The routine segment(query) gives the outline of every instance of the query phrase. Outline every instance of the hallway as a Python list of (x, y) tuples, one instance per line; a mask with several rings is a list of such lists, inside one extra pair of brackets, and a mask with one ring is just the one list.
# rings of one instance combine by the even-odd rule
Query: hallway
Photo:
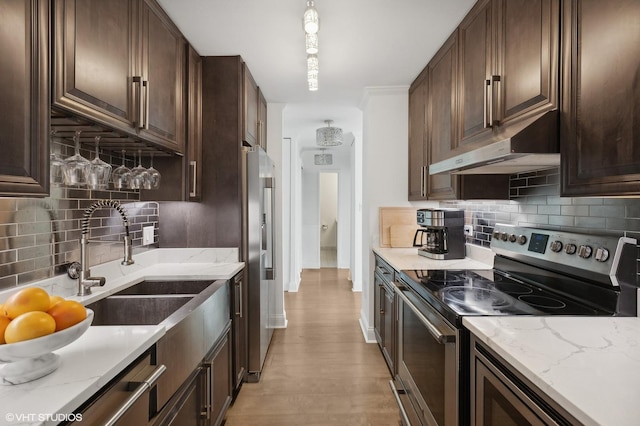
[(351, 282), (346, 279), (348, 270), (324, 269), (304, 270), (299, 293), (285, 293), (285, 305), (288, 321), (287, 329), (275, 329), (260, 383), (245, 383), (227, 415), (226, 426), (261, 425), (306, 425), (397, 425), (399, 421), (398, 409), (389, 387), (390, 374), (377, 345), (365, 343), (358, 320), (360, 315), (361, 293), (351, 291)]

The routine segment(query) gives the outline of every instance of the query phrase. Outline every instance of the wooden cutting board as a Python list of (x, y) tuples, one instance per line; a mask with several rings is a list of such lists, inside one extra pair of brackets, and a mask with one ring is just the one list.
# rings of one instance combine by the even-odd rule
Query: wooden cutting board
[[(393, 225), (400, 226), (398, 225), (410, 226), (414, 229), (413, 234), (417, 228), (416, 219), (416, 208), (406, 207), (379, 207), (379, 214), (380, 238), (380, 247), (392, 247), (391, 242), (391, 226)], [(399, 237), (398, 244), (407, 244), (405, 237)], [(409, 232), (407, 230), (401, 231), (399, 227), (397, 232)], [(409, 243), (412, 243), (413, 239), (413, 235), (412, 233)]]
[(418, 225), (390, 225), (390, 247), (394, 248), (407, 247), (413, 247), (413, 241), (415, 234), (416, 230), (418, 229)]

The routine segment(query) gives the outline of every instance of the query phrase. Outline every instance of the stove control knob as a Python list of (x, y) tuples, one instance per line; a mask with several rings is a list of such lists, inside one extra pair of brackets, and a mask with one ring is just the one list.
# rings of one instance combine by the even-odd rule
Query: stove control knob
[(500, 232), (498, 231), (494, 231), (492, 237), (493, 239), (498, 240), (500, 239)]
[(609, 250), (605, 248), (600, 247), (596, 249), (595, 256), (594, 256), (596, 261), (601, 262), (606, 262), (609, 258), (609, 254), (610, 256)]
[(509, 241), (512, 243), (516, 242), (517, 237), (516, 236), (515, 234), (510, 234), (509, 237)]
[(577, 250), (577, 246), (574, 244), (567, 244), (565, 247), (565, 252), (570, 255), (571, 255), (575, 254)]
[(578, 256), (582, 258), (587, 259), (592, 256), (592, 252), (593, 250), (591, 246), (585, 245), (581, 245), (578, 250)]
[(508, 234), (506, 232), (502, 232), (500, 238), (503, 241), (507, 241), (508, 239)]
[(524, 245), (527, 241), (527, 237), (524, 235), (519, 235), (516, 240), (519, 245)]
[(550, 244), (550, 247), (551, 251), (557, 253), (561, 251), (563, 247), (562, 241), (556, 240)]

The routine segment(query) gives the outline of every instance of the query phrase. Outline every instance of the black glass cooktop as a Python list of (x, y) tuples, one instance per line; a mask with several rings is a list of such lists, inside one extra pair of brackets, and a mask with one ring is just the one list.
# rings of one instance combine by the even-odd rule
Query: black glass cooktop
[(525, 283), (496, 270), (431, 270), (427, 271), (415, 270), (404, 270), (403, 274), (412, 281), (411, 287), (426, 299), (435, 299), (459, 316), (468, 315), (605, 315), (606, 313), (564, 295), (556, 293), (530, 283)]

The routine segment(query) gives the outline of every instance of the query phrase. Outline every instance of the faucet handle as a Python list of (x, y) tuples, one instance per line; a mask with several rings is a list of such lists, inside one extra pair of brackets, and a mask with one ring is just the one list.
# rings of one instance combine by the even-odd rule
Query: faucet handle
[(67, 269), (67, 273), (70, 278), (75, 280), (79, 278), (80, 276), (80, 272), (82, 268), (82, 266), (79, 262), (75, 261), (68, 265)]

